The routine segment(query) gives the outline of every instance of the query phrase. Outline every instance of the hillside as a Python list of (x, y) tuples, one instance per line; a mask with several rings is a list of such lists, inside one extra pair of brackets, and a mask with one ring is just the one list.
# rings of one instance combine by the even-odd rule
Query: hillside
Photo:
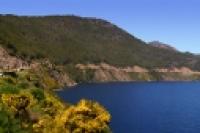
[(4, 15), (0, 15), (0, 132), (29, 132), (40, 133), (77, 132), (98, 132), (107, 133), (111, 132), (109, 125), (112, 118), (105, 108), (98, 103), (86, 100), (82, 100), (76, 105), (61, 102), (52, 92), (52, 90), (63, 88), (65, 86), (72, 86), (84, 82), (99, 82), (122, 81), (156, 81), (160, 80), (171, 81), (182, 80), (180, 81), (200, 80), (200, 56), (194, 55), (190, 53), (182, 53), (162, 44), (156, 45), (150, 45), (139, 39), (131, 35), (122, 29), (111, 23), (100, 19), (71, 16), (53, 16), (39, 17)]
[(54, 94), (46, 88), (42, 88), (38, 86), (39, 82), (34, 80), (30, 78), (33, 74), (30, 70), (23, 70), (25, 71), (18, 72), (13, 75), (6, 75), (0, 78), (0, 133), (64, 133), (87, 132), (92, 132), (111, 133), (109, 126), (111, 116), (107, 110), (102, 106), (99, 103), (90, 101), (84, 99), (79, 102), (75, 105), (68, 103), (64, 103)]
[(154, 41), (147, 43), (150, 44), (152, 46), (163, 49), (167, 49), (173, 51), (178, 52), (178, 50), (170, 45), (168, 44), (163, 43), (158, 41)]
[(200, 69), (196, 65), (199, 60), (200, 59), (191, 54), (186, 54), (165, 49), (161, 49), (154, 47), (148, 45), (144, 42), (131, 35), (122, 29), (111, 23), (104, 20), (92, 18), (87, 18), (72, 16), (56, 16), (36, 17), (18, 16), (8, 15), (6, 16), (0, 15), (0, 43), (5, 47), (9, 49), (12, 54), (15, 54), (21, 57), (29, 60), (41, 58), (47, 58), (57, 64), (76, 64), (80, 63), (84, 64), (89, 63), (93, 63), (97, 64), (103, 62), (116, 66), (128, 66), (137, 65), (148, 68), (156, 67), (179, 66), (186, 66), (195, 69)]

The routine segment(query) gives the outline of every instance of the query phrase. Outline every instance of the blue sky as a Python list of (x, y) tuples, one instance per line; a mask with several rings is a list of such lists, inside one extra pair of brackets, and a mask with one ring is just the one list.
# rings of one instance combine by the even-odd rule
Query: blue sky
[(154, 40), (158, 40), (162, 42), (168, 43), (182, 51), (188, 51), (196, 53), (200, 53), (200, 0), (0, 0), (0, 14), (6, 14), (29, 15), (48, 15), (53, 14), (66, 15), (71, 14), (88, 17), (93, 17), (102, 18), (108, 20), (124, 29), (130, 33), (143, 40), (147, 42)]

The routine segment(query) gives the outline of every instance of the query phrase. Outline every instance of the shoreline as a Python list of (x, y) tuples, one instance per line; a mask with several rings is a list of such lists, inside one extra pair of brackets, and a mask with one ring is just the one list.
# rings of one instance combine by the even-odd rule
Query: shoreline
[(156, 83), (154, 82), (163, 83), (161, 82), (165, 83), (169, 82), (167, 83), (176, 83), (180, 82), (181, 83), (196, 82), (200, 82), (200, 80), (155, 80), (147, 81), (143, 80), (145, 81), (114, 81), (98, 82), (89, 82), (81, 83), (77, 83), (74, 85), (70, 86), (66, 86), (58, 89), (54, 89), (53, 92), (58, 92), (70, 89), (74, 89), (73, 88), (83, 84), (103, 84), (118, 83)]

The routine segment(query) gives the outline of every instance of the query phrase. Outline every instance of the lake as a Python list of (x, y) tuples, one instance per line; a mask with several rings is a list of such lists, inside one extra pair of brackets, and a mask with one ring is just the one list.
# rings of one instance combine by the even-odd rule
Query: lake
[(83, 84), (73, 87), (70, 89), (59, 92), (57, 93), (60, 97), (68, 102), (75, 103), (83, 98), (90, 99), (97, 101), (103, 105), (110, 112), (112, 116), (112, 121), (110, 125), (112, 129), (113, 133), (200, 133), (200, 82), (133, 82), (127, 83), (101, 83), (97, 84), (93, 83), (89, 84)]

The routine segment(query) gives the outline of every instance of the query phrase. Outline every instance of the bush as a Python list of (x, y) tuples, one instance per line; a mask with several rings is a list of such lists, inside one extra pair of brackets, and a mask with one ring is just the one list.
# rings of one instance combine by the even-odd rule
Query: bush
[(110, 130), (108, 125), (110, 121), (111, 117), (109, 113), (106, 111), (104, 107), (103, 107), (99, 104), (95, 102), (85, 100), (81, 100), (76, 106), (72, 106), (63, 113), (60, 119), (66, 126), (66, 130), (67, 130), (70, 132), (82, 132), (95, 133), (99, 132), (100, 133), (105, 133), (109, 131)]
[(17, 119), (12, 118), (12, 116), (7, 112), (0, 107), (0, 133), (22, 133), (23, 131), (21, 128), (19, 120)]
[(1, 86), (0, 89), (0, 94), (15, 94), (19, 93), (19, 91), (20, 89), (11, 85), (3, 85), (5, 86)]
[(16, 86), (22, 89), (27, 89), (29, 87), (29, 83), (27, 82), (22, 82), (20, 83)]
[(21, 79), (11, 78), (14, 82), (16, 80), (15, 84), (6, 82), (4, 78), (0, 81), (1, 85), (0, 86), (0, 133), (70, 133), (81, 132), (96, 133), (94, 132), (102, 133), (106, 133), (110, 132), (109, 124), (110, 120), (110, 114), (106, 110), (106, 109), (99, 104), (95, 102), (85, 100), (81, 100), (77, 105), (65, 104), (58, 99), (54, 94), (49, 91), (34, 87), (32, 81), (26, 81), (21, 76)]
[(16, 55), (17, 51), (17, 47), (16, 49), (15, 44), (8, 43), (6, 46), (8, 49), (10, 53), (10, 54), (15, 55)]
[(109, 127), (109, 123), (111, 118), (110, 114), (106, 111), (104, 107), (95, 102), (85, 100), (81, 100), (77, 105), (73, 106), (71, 106), (65, 110), (56, 115), (52, 118), (51, 116), (47, 117), (47, 116), (42, 118), (37, 122), (39, 123), (34, 124), (33, 127), (34, 132), (39, 133), (50, 133), (48, 132), (54, 133), (58, 133), (62, 132), (69, 133), (110, 133), (111, 131)]
[(44, 100), (45, 99), (44, 90), (40, 89), (33, 89), (31, 92), (34, 97), (35, 98), (39, 101)]
[(9, 84), (15, 84), (15, 82), (14, 78), (9, 77), (5, 77), (7, 78), (3, 78), (5, 79), (3, 80)]

